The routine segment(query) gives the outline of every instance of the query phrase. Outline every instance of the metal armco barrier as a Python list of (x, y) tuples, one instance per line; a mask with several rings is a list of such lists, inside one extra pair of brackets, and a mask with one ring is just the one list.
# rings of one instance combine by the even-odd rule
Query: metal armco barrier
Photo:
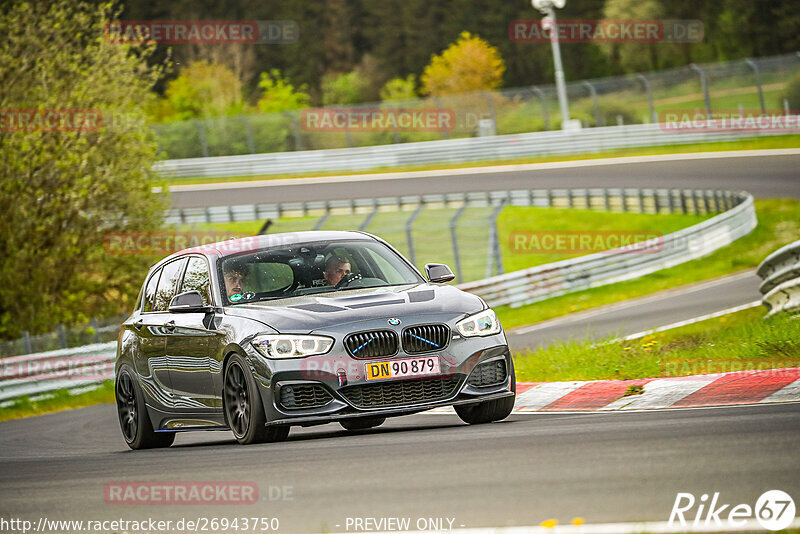
[[(727, 200), (735, 206), (731, 209), (693, 226), (654, 240), (643, 243), (641, 250), (625, 250), (619, 249), (582, 256), (576, 258), (539, 266), (460, 285), (461, 289), (480, 295), (491, 306), (507, 305), (515, 307), (576, 291), (636, 278), (704, 256), (749, 233), (756, 226), (757, 222), (752, 196), (744, 192), (735, 193), (725, 192)], [(712, 202), (719, 197), (720, 192), (695, 192), (702, 195), (702, 202)]]
[(0, 359), (0, 401), (25, 395), (33, 395), (66, 388), (72, 388), (104, 381), (113, 377), (117, 341), (19, 356), (9, 357)]
[[(787, 131), (670, 131), (662, 124), (638, 124), (620, 126), (591, 128), (574, 131), (551, 131), (468, 138), (349, 148), (267, 153), (263, 154), (180, 159), (159, 162), (153, 167), (157, 171), (170, 177), (213, 177), (281, 174), (332, 171), (353, 171), (438, 163), (457, 163), (505, 160), (524, 157), (597, 152), (623, 148), (735, 140), (744, 137), (778, 135)], [(792, 117), (796, 125), (799, 117)]]
[[(490, 306), (518, 306), (575, 291), (635, 278), (704, 256), (749, 233), (757, 223), (752, 197), (749, 193), (712, 190), (622, 189), (563, 189), (504, 191), (387, 199), (371, 199), (370, 202), (401, 209), (409, 203), (420, 205), (424, 201), (450, 207), (464, 206), (471, 202), (500, 207), (507, 205), (594, 209), (606, 211), (652, 213), (720, 213), (711, 218), (683, 230), (627, 248), (611, 250), (535, 267), (456, 286), (483, 297)], [(0, 359), (0, 400), (100, 382), (113, 377), (116, 341), (42, 353)], [(246, 212), (279, 217), (300, 211), (305, 214), (315, 209), (329, 210), (341, 207), (354, 210), (361, 202), (356, 200), (343, 203), (298, 203), (251, 207)], [(799, 241), (790, 256), (787, 246), (767, 258), (780, 258), (770, 265), (785, 266), (774, 271), (782, 273), (789, 269), (798, 274)], [(495, 233), (491, 250), (499, 254), (498, 238)], [(226, 207), (217, 213), (235, 213)], [(183, 213), (173, 213), (172, 217), (185, 217)]]
[(800, 239), (779, 249), (768, 256), (758, 268), (757, 273), (763, 280), (759, 288), (763, 296), (762, 301), (769, 311), (768, 316), (781, 312), (795, 313), (800, 311)]

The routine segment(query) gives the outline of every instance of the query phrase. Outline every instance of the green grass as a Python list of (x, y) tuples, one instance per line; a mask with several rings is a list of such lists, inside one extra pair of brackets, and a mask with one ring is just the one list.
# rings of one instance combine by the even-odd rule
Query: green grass
[(408, 165), (393, 167), (381, 167), (369, 170), (324, 172), (245, 176), (165, 178), (154, 185), (163, 186), (208, 183), (218, 183), (291, 178), (335, 176), (346, 174), (350, 175), (466, 168), (481, 166), (496, 166), (531, 163), (540, 163), (560, 161), (573, 161), (602, 158), (718, 151), (767, 149), (800, 147), (800, 135), (786, 135), (763, 138), (752, 138), (735, 141), (707, 143), (683, 144), (612, 150), (593, 153), (569, 155), (534, 156), (504, 160), (475, 161), (464, 163), (453, 163)]
[(594, 307), (643, 296), (660, 291), (733, 273), (758, 266), (769, 253), (784, 245), (795, 241), (800, 233), (800, 201), (789, 199), (757, 200), (755, 204), (759, 224), (751, 233), (703, 258), (692, 261), (633, 280), (564, 295), (517, 308), (505, 306), (495, 308), (503, 325), (507, 329), (529, 324)]
[(38, 400), (31, 400), (29, 396), (25, 396), (15, 399), (14, 404), (0, 409), (0, 421), (39, 415), (103, 403), (114, 403), (114, 380), (106, 380), (100, 388), (73, 395), (66, 389), (53, 391)]
[[(641, 378), (668, 377), (748, 370), (800, 367), (800, 321), (783, 314), (764, 319), (765, 309), (758, 307), (630, 341), (615, 342), (611, 340), (557, 343), (533, 352), (528, 351), (514, 355), (517, 380), (523, 382), (544, 382), (582, 380), (625, 380)], [(627, 394), (637, 394), (636, 390)]]

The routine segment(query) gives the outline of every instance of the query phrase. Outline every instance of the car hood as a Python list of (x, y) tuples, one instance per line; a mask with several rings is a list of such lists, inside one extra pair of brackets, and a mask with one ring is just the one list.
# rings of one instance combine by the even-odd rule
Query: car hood
[(226, 314), (253, 319), (266, 324), (279, 332), (308, 333), (321, 328), (384, 317), (399, 317), (424, 314), (470, 314), (482, 310), (485, 306), (480, 298), (451, 286), (427, 283), (410, 285), (358, 289), (236, 305), (225, 309)]

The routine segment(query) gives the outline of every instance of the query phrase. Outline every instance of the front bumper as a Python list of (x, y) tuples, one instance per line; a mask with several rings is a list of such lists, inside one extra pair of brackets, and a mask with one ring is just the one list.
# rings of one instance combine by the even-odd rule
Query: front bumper
[[(253, 353), (251, 360), (269, 425), (299, 425), (308, 426), (361, 417), (389, 417), (416, 413), (438, 407), (472, 403), (514, 396), (513, 362), (503, 333), (485, 338), (475, 338), (452, 344), (439, 355), (441, 374), (437, 376), (367, 381), (362, 371), (368, 362), (416, 357), (402, 353), (389, 358), (355, 359), (345, 353), (292, 360), (268, 360)], [(317, 393), (321, 387), (330, 399), (322, 405), (310, 407), (288, 408), (281, 396), (281, 388), (314, 385)], [(505, 362), (505, 376), (489, 385), (477, 385), (476, 378), (469, 380), (474, 369), (483, 364), (495, 366), (498, 362)], [(385, 389), (394, 400), (387, 405), (368, 405), (354, 401), (354, 390), (363, 391), (371, 390), (370, 399), (381, 398)], [(416, 398), (414, 392), (424, 392)], [(438, 394), (431, 398), (431, 390)]]

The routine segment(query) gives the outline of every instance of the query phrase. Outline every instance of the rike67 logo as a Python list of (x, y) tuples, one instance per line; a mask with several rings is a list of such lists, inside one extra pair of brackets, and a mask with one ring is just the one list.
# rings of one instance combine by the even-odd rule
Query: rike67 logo
[(704, 493), (698, 500), (692, 493), (677, 493), (669, 519), (669, 526), (700, 528), (724, 527), (733, 529), (754, 528), (753, 519), (757, 520), (762, 528), (773, 531), (785, 529), (791, 525), (795, 518), (795, 504), (791, 496), (780, 490), (768, 490), (756, 500), (755, 507), (745, 503), (734, 505), (720, 501), (720, 494), (716, 491), (711, 497)]

